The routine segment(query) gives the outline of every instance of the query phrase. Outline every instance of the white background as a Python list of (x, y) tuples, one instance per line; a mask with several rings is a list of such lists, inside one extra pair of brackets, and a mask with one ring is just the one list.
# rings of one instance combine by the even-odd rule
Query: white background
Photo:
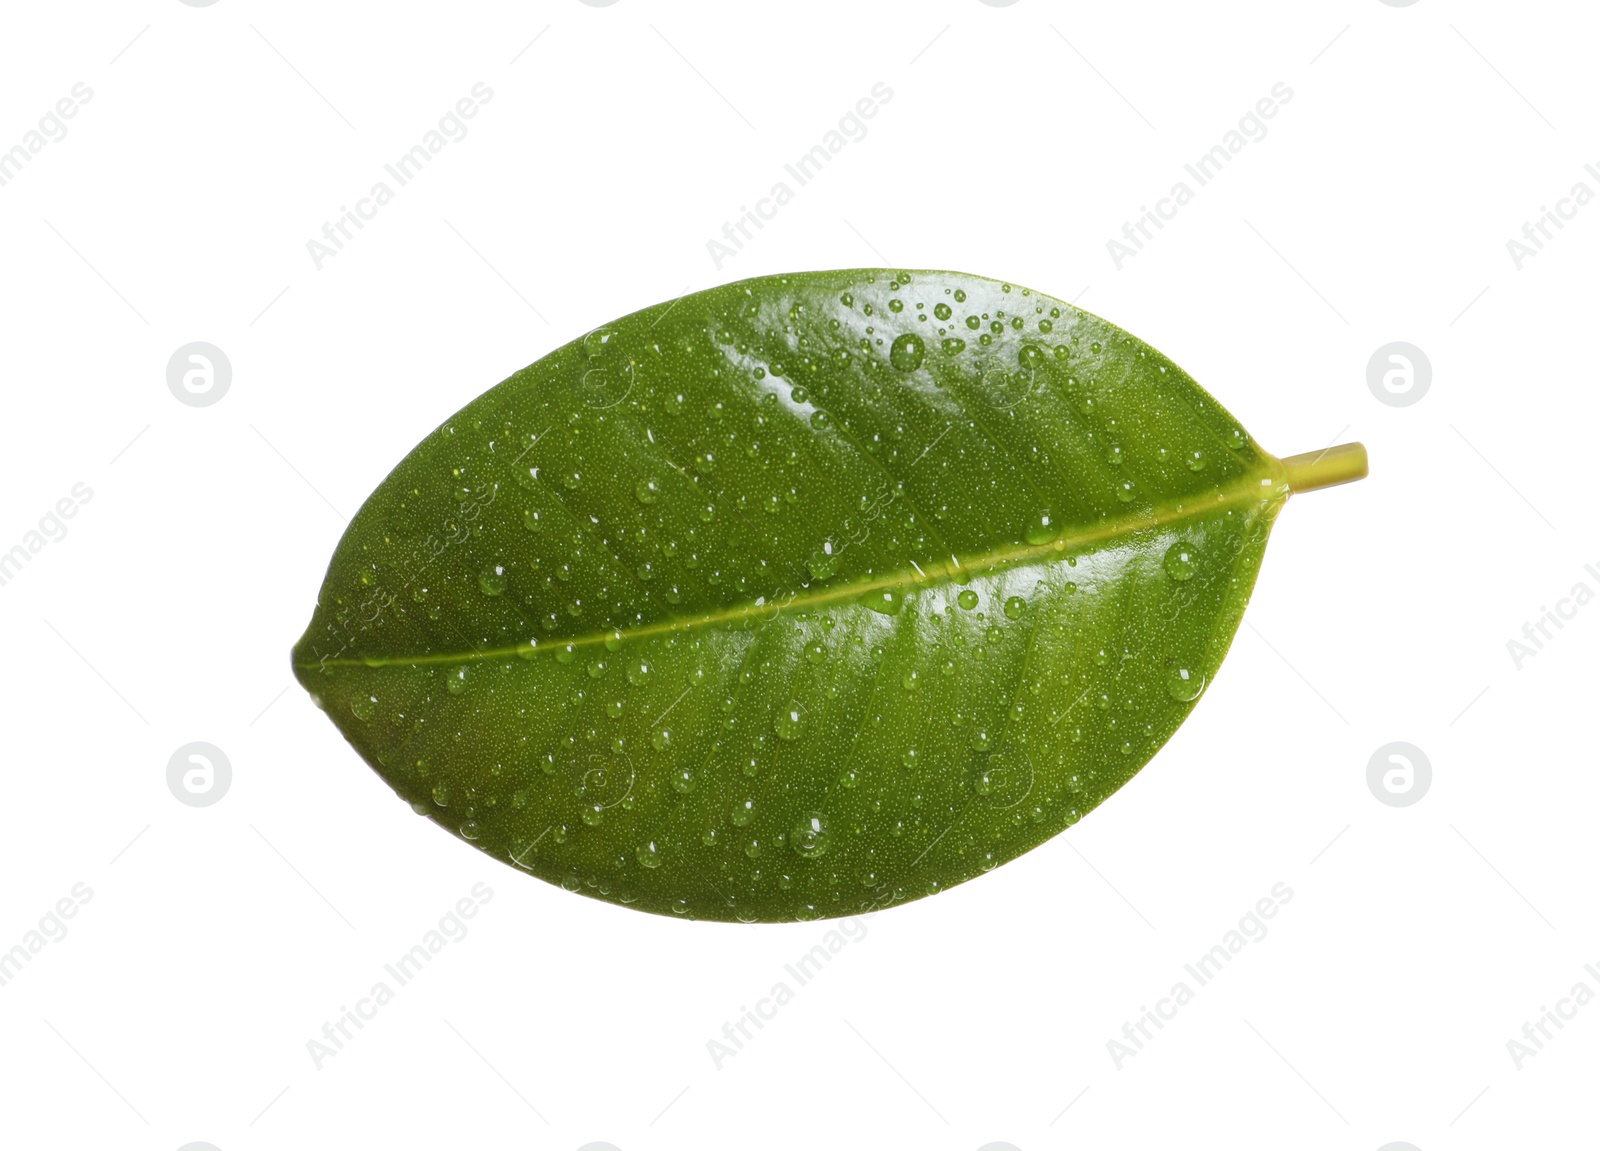
[[(81, 80), (94, 96), (0, 192), (5, 427), (0, 552), (19, 542), (79, 482), (94, 496), (0, 593), (7, 770), (0, 951), (17, 943), (79, 882), (94, 895), (0, 993), (0, 1140), (17, 1147), (507, 1147), (1104, 1147), (1491, 1148), (1574, 1144), (1591, 1123), (1600, 1006), (1587, 1006), (1519, 1070), (1506, 1045), (1600, 960), (1595, 898), (1593, 700), (1600, 607), (1586, 607), (1519, 671), (1506, 644), (1600, 563), (1593, 522), (1597, 206), (1589, 206), (1518, 271), (1505, 245), (1600, 160), (1592, 51), (1600, 20), (1587, 6), (1356, 0), (1307, 4), (816, 3), (494, 2), (452, 6), (129, 0), (8, 6), (0, 30), (0, 148), (9, 148)], [(1065, 836), (965, 887), (881, 914), (720, 1070), (706, 1047), (831, 927), (677, 923), (578, 898), (508, 870), (414, 818), (290, 682), (288, 659), (346, 518), (427, 430), (493, 383), (598, 323), (668, 297), (760, 273), (880, 264), (971, 270), (1077, 300), (1179, 361), (1280, 456), (1359, 438), (1372, 452), (1369, 481), (1293, 500), (1280, 521), (1234, 653), (1192, 719), (1131, 785)], [(447, 150), (319, 271), (305, 245), (481, 80), (495, 95)], [(450, 947), (319, 1071), (306, 1045), (480, 881), (494, 896)], [(1270, 927), (1120, 1070), (1106, 1046), (1279, 881), (1295, 892)], [(1119, 271), (1105, 246), (1281, 80), (1294, 96), (1254, 142)], [(706, 245), (881, 80), (894, 98), (746, 249), (717, 268)], [(215, 406), (186, 407), (166, 387), (167, 358), (194, 339), (225, 350), (234, 380)], [(224, 749), (233, 785), (213, 807), (183, 806), (166, 787), (168, 757), (196, 739)], [(1420, 803), (1394, 809), (1368, 791), (1368, 758), (1395, 739), (1425, 750), (1434, 780)], [(1393, 408), (1367, 388), (1368, 357), (1394, 339), (1424, 349), (1434, 382), (1418, 404)]]

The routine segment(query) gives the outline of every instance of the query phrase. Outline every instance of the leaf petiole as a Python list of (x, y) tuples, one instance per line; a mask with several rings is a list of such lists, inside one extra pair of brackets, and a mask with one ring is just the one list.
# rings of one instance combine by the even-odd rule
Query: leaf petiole
[(1286, 458), (1280, 461), (1286, 471), (1291, 492), (1298, 493), (1334, 486), (1362, 479), (1368, 475), (1368, 462), (1366, 450), (1361, 443), (1349, 443)]

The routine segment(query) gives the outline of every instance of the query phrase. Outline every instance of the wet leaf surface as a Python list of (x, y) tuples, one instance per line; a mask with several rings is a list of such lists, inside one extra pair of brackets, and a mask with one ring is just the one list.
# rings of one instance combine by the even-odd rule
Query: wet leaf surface
[(1244, 609), (1291, 474), (1174, 363), (1118, 328), (1049, 296), (967, 274), (875, 270), (810, 273), (745, 281), (666, 302), (600, 327), (492, 388), (425, 438), (360, 509), (334, 555), (310, 626), (293, 653), (296, 674), (353, 746), (416, 810), (506, 864), (580, 893), (654, 912), (721, 920), (780, 921), (852, 914), (933, 893), (992, 869), (1071, 826), (1133, 776), (1175, 731), (1217, 672)]

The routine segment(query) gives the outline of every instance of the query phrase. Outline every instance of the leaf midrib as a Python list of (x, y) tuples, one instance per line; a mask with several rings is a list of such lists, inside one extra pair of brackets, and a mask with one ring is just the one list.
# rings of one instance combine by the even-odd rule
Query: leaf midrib
[[(771, 622), (779, 616), (821, 606), (856, 600), (868, 593), (888, 589), (914, 588), (943, 582), (968, 583), (966, 572), (980, 573), (1003, 567), (1021, 567), (1039, 560), (1084, 549), (1109, 539), (1131, 535), (1265, 498), (1267, 484), (1286, 498), (1286, 487), (1273, 482), (1278, 461), (1263, 453), (1262, 472), (1245, 472), (1225, 486), (1198, 493), (1186, 502), (1178, 502), (1140, 521), (1115, 520), (1100, 528), (1085, 528), (1070, 536), (1067, 531), (1049, 543), (1011, 547), (962, 563), (956, 556), (921, 570), (921, 578), (905, 568), (870, 580), (814, 587), (776, 607), (772, 602), (747, 602), (699, 616), (680, 617), (621, 632), (624, 643), (660, 635), (684, 633), (759, 616)], [(614, 639), (618, 629), (544, 641), (530, 649), (526, 643), (505, 647), (409, 656), (359, 656), (295, 662), (299, 668), (457, 665), (537, 654), (545, 648), (592, 648)], [(1206, 499), (1211, 493), (1221, 493), (1222, 499)]]

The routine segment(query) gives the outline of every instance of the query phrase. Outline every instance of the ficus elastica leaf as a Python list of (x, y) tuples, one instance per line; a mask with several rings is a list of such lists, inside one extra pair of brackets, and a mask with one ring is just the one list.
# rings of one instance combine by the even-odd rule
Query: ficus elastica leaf
[(1216, 675), (1241, 618), (1275, 517), (1291, 493), (1359, 478), (1367, 466), (1359, 444), (1281, 461), (1259, 448), (1241, 425), (1172, 361), (1119, 328), (1052, 297), (978, 276), (935, 271), (849, 270), (757, 278), (673, 299), (598, 327), (491, 388), (429, 434), (375, 490), (335, 549), (309, 628), (292, 653), (295, 674), (363, 758), (416, 810), (500, 861), (570, 890), (646, 911), (717, 920), (784, 921), (860, 913), (938, 892), (1006, 862), (1071, 826), (1130, 779), (1176, 730)]

